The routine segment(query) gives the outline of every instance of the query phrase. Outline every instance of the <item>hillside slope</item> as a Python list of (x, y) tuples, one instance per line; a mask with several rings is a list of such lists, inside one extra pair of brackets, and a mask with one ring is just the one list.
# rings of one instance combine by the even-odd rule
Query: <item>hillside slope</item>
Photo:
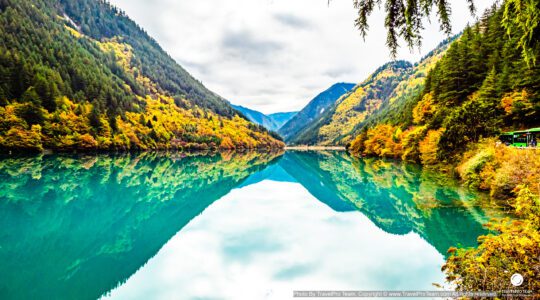
[(36, 0), (0, 0), (0, 79), (0, 148), (40, 150), (46, 148), (61, 150), (79, 149), (84, 150), (198, 148), (238, 148), (281, 147), (282, 143), (274, 139), (263, 129), (238, 116), (226, 101), (207, 89), (180, 66), (150, 37), (121, 11), (101, 0), (54, 1)]
[(346, 143), (348, 137), (352, 134), (355, 127), (366, 119), (368, 115), (378, 109), (382, 104), (392, 93), (396, 87), (407, 75), (412, 70), (412, 66), (409, 62), (403, 61), (398, 61), (385, 64), (378, 69), (363, 82), (355, 86), (349, 93), (345, 94), (316, 119), (311, 122), (306, 128), (296, 136), (288, 141), (292, 144), (308, 144), (331, 145), (337, 145)]
[(279, 133), (283, 136), (286, 141), (292, 140), (312, 122), (320, 116), (344, 94), (350, 91), (355, 85), (350, 83), (337, 83), (318, 95), (313, 99), (299, 112), (290, 120), (280, 128)]
[(412, 110), (419, 100), (419, 96), (423, 91), (426, 78), (430, 70), (434, 68), (437, 62), (441, 60), (449, 46), (458, 36), (446, 39), (442, 42), (433, 50), (426, 55), (415, 65), (411, 71), (396, 87), (389, 96), (382, 104), (380, 108), (371, 114), (362, 122), (356, 125), (353, 133), (358, 133), (361, 129), (381, 123), (386, 123), (395, 125), (400, 124), (405, 127), (413, 123), (413, 115)]
[(418, 97), (422, 92), (427, 74), (443, 56), (449, 45), (457, 37), (452, 37), (442, 42), (417, 63), (413, 65), (403, 61), (390, 62), (382, 66), (377, 70), (366, 80), (355, 87), (352, 91), (341, 98), (322, 115), (307, 126), (305, 130), (288, 142), (296, 144), (347, 145), (364, 127), (380, 122), (407, 124), (412, 124), (412, 108), (418, 101)]

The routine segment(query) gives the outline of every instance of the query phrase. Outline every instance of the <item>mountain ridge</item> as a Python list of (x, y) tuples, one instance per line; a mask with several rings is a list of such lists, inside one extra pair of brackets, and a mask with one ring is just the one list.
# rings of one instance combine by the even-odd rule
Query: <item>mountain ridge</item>
[(231, 104), (232, 107), (243, 114), (247, 118), (254, 123), (262, 126), (269, 130), (276, 132), (280, 129), (279, 128), (294, 116), (298, 112), (281, 112), (269, 114), (268, 115), (258, 111), (248, 108), (244, 106)]
[(330, 105), (326, 111), (313, 120), (301, 131), (293, 138), (286, 141), (294, 145), (301, 144), (314, 144), (327, 146), (332, 145), (343, 145), (337, 142), (340, 138), (345, 137), (350, 134), (353, 126), (363, 120), (367, 114), (378, 109), (381, 104), (383, 98), (387, 97), (399, 82), (408, 70), (412, 69), (412, 64), (405, 61), (396, 61), (387, 63), (380, 67), (365, 80), (357, 85), (347, 93), (343, 95), (336, 101)]
[(278, 132), (287, 141), (293, 139), (296, 135), (307, 127), (312, 121), (325, 112), (325, 110), (341, 97), (344, 94), (351, 90), (356, 85), (352, 83), (342, 83), (344, 82), (334, 84), (330, 87), (316, 96), (295, 116), (280, 128)]

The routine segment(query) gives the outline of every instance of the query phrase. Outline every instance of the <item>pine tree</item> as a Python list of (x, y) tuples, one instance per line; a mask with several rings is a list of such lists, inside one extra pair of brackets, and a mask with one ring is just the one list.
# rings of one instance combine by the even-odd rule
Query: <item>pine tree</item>
[(41, 104), (41, 99), (36, 90), (34, 87), (30, 87), (22, 94), (21, 98), (21, 102), (26, 103), (31, 103), (37, 106), (40, 106)]
[(466, 144), (477, 141), (482, 137), (487, 137), (497, 133), (502, 123), (502, 114), (500, 106), (500, 96), (497, 87), (497, 74), (494, 68), (486, 78), (479, 91), (470, 97), (470, 99), (461, 106), (451, 112), (444, 122), (445, 131), (441, 137), (440, 157), (444, 157), (451, 153), (463, 149)]

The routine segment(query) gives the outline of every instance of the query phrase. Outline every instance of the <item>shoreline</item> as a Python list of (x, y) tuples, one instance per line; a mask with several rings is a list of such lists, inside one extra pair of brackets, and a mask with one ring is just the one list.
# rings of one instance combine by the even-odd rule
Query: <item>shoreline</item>
[(324, 150), (341, 151), (346, 151), (346, 148), (343, 146), (287, 146), (283, 149), (287, 151), (289, 150), (304, 151), (320, 151)]
[(228, 149), (221, 149), (217, 148), (211, 149), (133, 149), (61, 149), (52, 149), (48, 148), (40, 150), (20, 149), (0, 149), (0, 158), (24, 156), (52, 155), (57, 154), (63, 155), (80, 154), (122, 154), (145, 153), (151, 152), (160, 153), (174, 153), (197, 154), (206, 153), (210, 154), (221, 153), (227, 153), (231, 152), (242, 153), (256, 152), (271, 153), (285, 151), (347, 151), (346, 147), (342, 146), (286, 146), (282, 148), (250, 148)]

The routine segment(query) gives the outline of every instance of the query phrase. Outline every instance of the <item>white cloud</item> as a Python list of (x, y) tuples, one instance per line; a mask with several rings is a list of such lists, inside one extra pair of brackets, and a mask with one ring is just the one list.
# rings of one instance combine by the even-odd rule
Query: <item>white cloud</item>
[[(378, 67), (389, 60), (389, 51), (385, 46), (386, 32), (383, 26), (384, 16), (382, 12), (375, 12), (370, 19), (370, 33), (364, 42), (354, 27), (355, 12), (351, 0), (333, 0), (329, 6), (326, 0), (201, 0), (197, 1), (155, 0), (111, 0), (152, 35), (167, 52), (192, 74), (209, 88), (233, 103), (243, 105), (266, 113), (299, 110), (313, 97), (336, 82), (360, 82)], [(445, 36), (437, 30), (439, 26), (433, 17), (433, 22), (427, 25), (424, 34), (422, 53), (412, 53), (405, 47), (399, 50), (398, 58), (415, 61), (438, 44)], [(452, 2), (454, 32), (460, 31), (467, 23), (475, 21), (467, 11), (466, 0)], [(476, 1), (480, 12), (493, 1)]]

